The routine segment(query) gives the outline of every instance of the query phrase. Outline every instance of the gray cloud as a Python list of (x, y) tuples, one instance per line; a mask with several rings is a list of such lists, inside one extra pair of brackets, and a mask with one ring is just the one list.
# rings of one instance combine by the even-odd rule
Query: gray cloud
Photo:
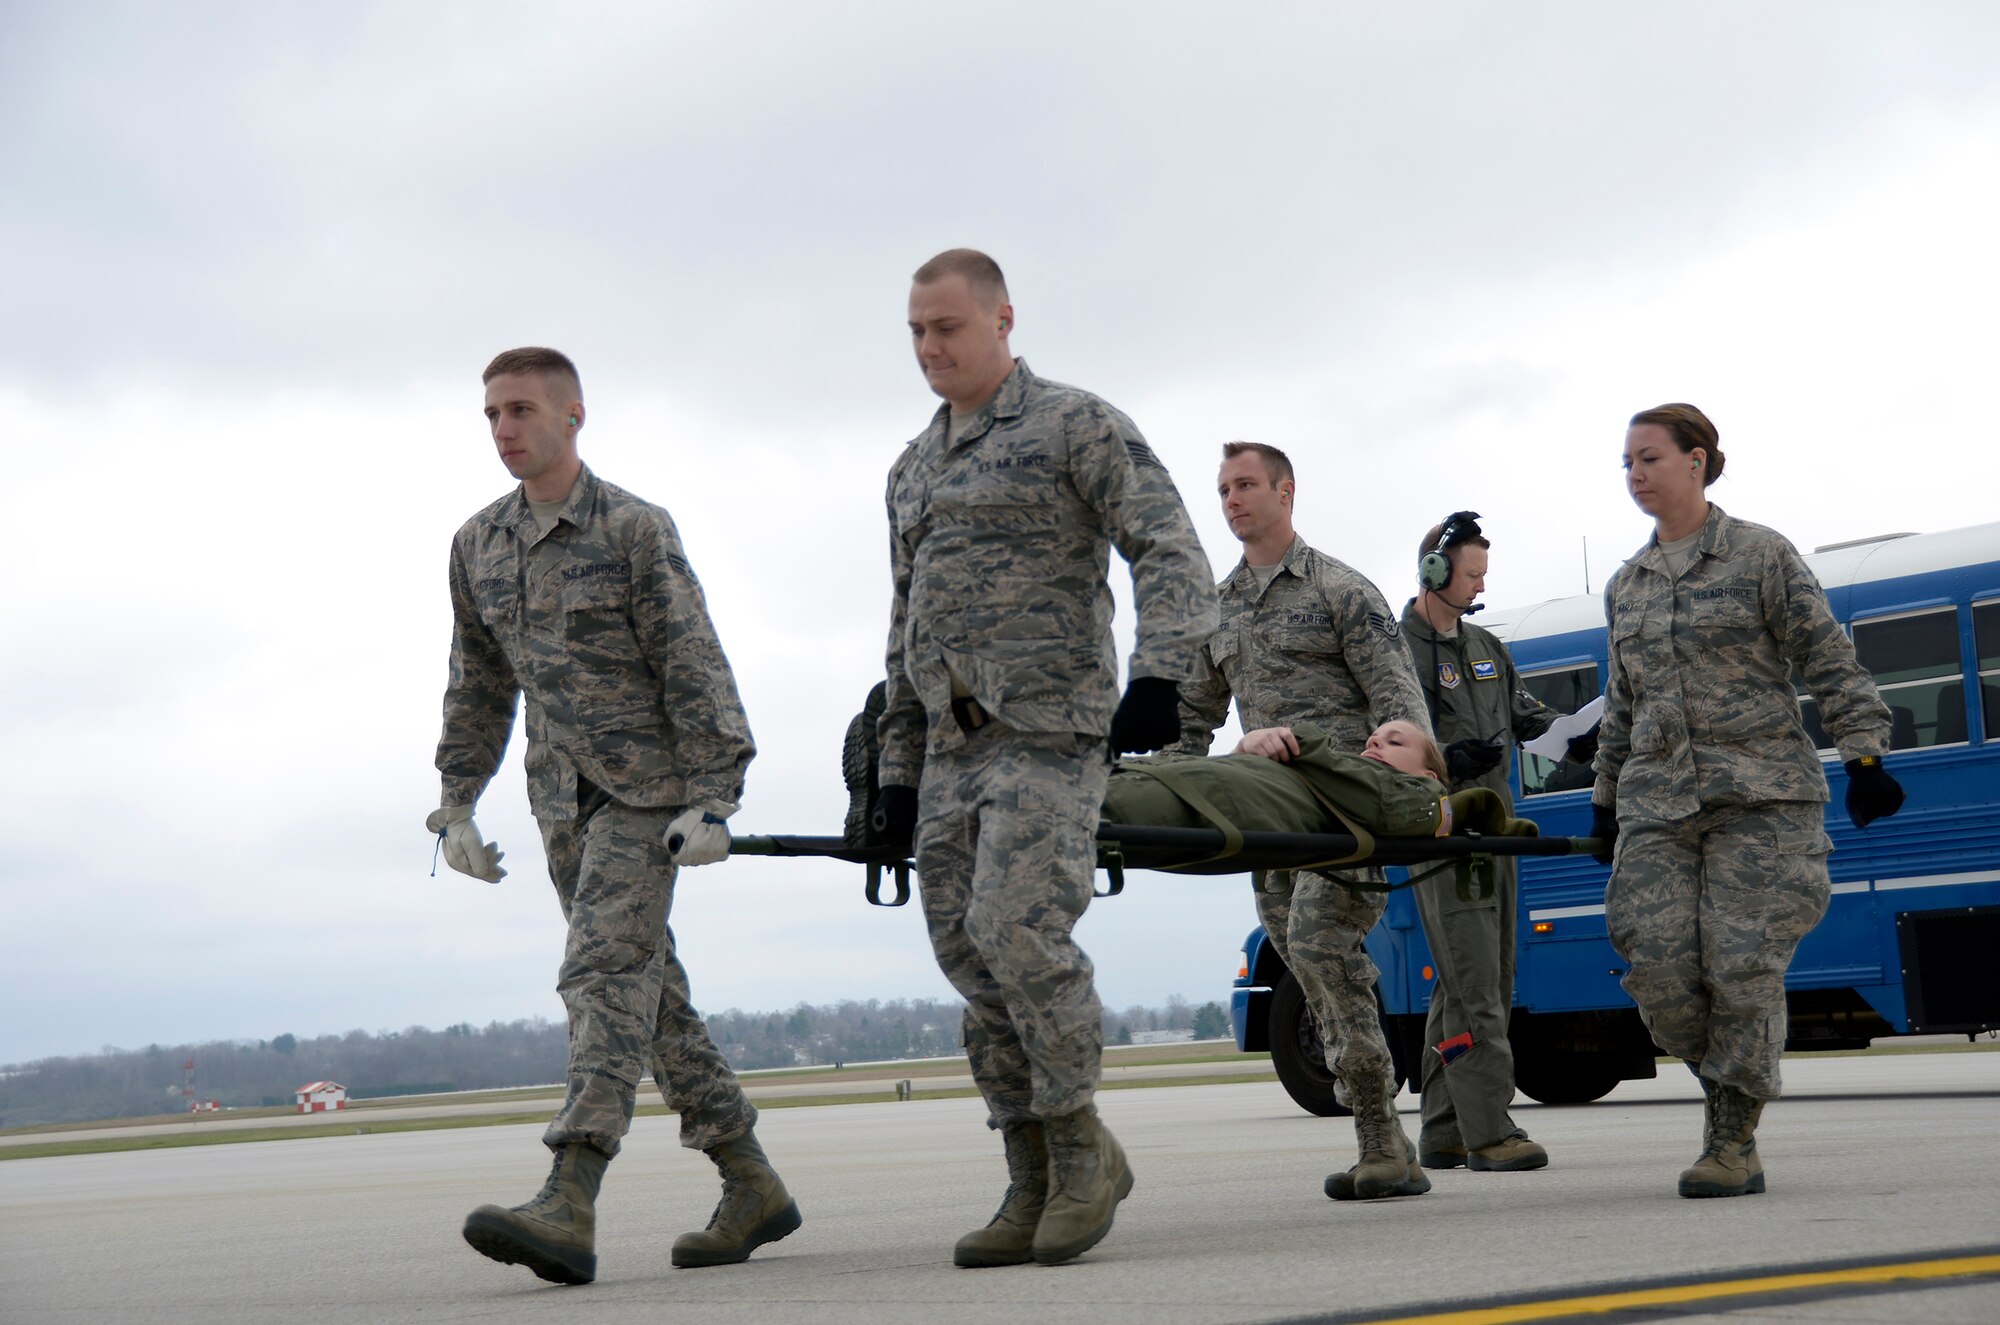
[[(514, 754), (479, 811), (516, 872), (500, 889), (427, 870), (450, 531), (505, 486), (478, 417), (477, 369), (505, 344), (558, 343), (579, 358), (592, 407), (583, 450), (600, 472), (674, 510), (736, 668), (761, 748), (741, 821), (752, 830), (830, 829), (841, 811), (837, 739), (880, 664), (887, 595), (880, 485), (893, 451), (931, 412), (901, 331), (907, 272), (946, 244), (987, 245), (1010, 270), (1024, 354), (1132, 412), (1175, 473), (1219, 571), (1236, 557), (1209, 493), (1220, 440), (1243, 435), (1287, 446), (1301, 466), (1301, 529), (1401, 598), (1415, 534), (1448, 508), (1487, 512), (1496, 603), (1580, 590), (1585, 536), (1596, 582), (1646, 535), (1615, 468), (1622, 418), (1662, 398), (1697, 398), (1724, 424), (1730, 508), (1812, 542), (1986, 519), (1999, 470), (1982, 393), (1996, 346), (2000, 14), (1981, 4), (1389, 6), (1015, 6), (998, 19), (911, 5), (547, 9), (524, 4), (294, 6), (12, 5), (0, 67), (0, 414), (9, 426), (11, 578), (0, 592), (0, 816), (0, 1000), (42, 1010), (0, 1037), (0, 1062), (96, 1045), (551, 1015), (558, 931)], [(866, 912), (848, 868), (738, 861), (687, 876), (674, 915), (704, 1007), (944, 993), (914, 914)], [(1143, 878), (1080, 930), (1110, 1003), (1221, 996), (1252, 912), (1240, 881)]]

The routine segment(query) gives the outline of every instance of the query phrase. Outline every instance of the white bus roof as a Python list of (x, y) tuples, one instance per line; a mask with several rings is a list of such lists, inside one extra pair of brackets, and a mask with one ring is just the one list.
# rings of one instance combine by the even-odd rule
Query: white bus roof
[[(2000, 560), (2000, 521), (1929, 534), (1901, 535), (1832, 546), (1804, 557), (1824, 586), (1830, 589), (1854, 584), (1891, 579)], [(1505, 641), (1599, 629), (1604, 625), (1601, 594), (1589, 594), (1549, 600), (1516, 608), (1499, 609), (1477, 622)]]

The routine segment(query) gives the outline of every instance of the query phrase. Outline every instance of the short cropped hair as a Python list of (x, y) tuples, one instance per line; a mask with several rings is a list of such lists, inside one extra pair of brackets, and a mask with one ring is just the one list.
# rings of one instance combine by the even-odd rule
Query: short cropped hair
[(1656, 425), (1665, 429), (1683, 454), (1699, 448), (1706, 452), (1703, 481), (1705, 487), (1712, 484), (1723, 474), (1724, 456), (1719, 444), (1719, 431), (1703, 412), (1693, 405), (1684, 403), (1669, 403), (1635, 414), (1627, 426)]
[(1257, 454), (1264, 460), (1271, 483), (1274, 489), (1279, 482), (1295, 482), (1293, 466), (1285, 452), (1274, 446), (1238, 440), (1225, 443), (1221, 449), (1225, 462), (1247, 452)]
[(1002, 271), (996, 261), (981, 251), (969, 248), (955, 248), (941, 252), (920, 266), (913, 275), (913, 284), (928, 285), (954, 274), (964, 277), (974, 294), (994, 307), (1009, 303), (1010, 299)]
[(482, 376), (482, 384), (488, 384), (498, 376), (533, 373), (552, 378), (568, 399), (582, 400), (580, 378), (573, 362), (559, 350), (543, 347), (521, 347), (502, 352), (489, 363)]

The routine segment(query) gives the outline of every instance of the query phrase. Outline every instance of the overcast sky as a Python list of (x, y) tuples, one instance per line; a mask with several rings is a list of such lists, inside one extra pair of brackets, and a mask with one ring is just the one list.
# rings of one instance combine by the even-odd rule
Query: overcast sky
[[(933, 409), (902, 326), (910, 270), (945, 246), (985, 247), (1008, 271), (1022, 356), (1131, 413), (1174, 473), (1219, 574), (1238, 558), (1213, 494), (1220, 443), (1240, 437), (1285, 447), (1298, 465), (1300, 531), (1404, 601), (1422, 530), (1453, 508), (1478, 508), (1495, 543), (1488, 600), (1501, 607), (1591, 588), (1648, 536), (1617, 468), (1625, 418), (1663, 400), (1693, 400), (1718, 422), (1729, 467), (1716, 499), (1802, 545), (1993, 519), (2000, 212), (2000, 8), (1976, 3), (934, 5), (125, 4), (8, 0), (0, 60), (0, 412), (13, 488), (0, 624), (0, 1063), (120, 1046), (562, 1015), (552, 988), (563, 936), (514, 750), (478, 812), (513, 873), (498, 888), (430, 868), (451, 533), (509, 485), (481, 419), (480, 368), (502, 347), (552, 343), (579, 361), (590, 412), (581, 448), (597, 472), (673, 511), (737, 674), (758, 741), (739, 831), (837, 832), (840, 733), (880, 670), (889, 596), (882, 478)], [(850, 997), (946, 996), (916, 909), (869, 910), (853, 866), (745, 859), (683, 875), (672, 920), (702, 1008), (773, 1009)], [(1223, 999), (1253, 913), (1246, 880), (1139, 875), (1079, 925), (1107, 1004)]]

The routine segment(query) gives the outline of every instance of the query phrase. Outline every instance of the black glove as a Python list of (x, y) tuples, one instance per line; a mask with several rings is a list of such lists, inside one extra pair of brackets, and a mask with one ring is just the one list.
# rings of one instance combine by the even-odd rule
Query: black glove
[(1845, 800), (1847, 812), (1856, 828), (1864, 828), (1873, 820), (1894, 815), (1905, 802), (1905, 792), (1896, 779), (1885, 770), (1879, 757), (1867, 756), (1844, 762), (1850, 781)]
[(1500, 763), (1505, 748), (1500, 742), (1480, 739), (1468, 739), (1450, 743), (1444, 751), (1449, 772), (1454, 783), (1471, 781), (1495, 768)]
[(870, 825), (879, 845), (891, 848), (906, 856), (912, 852), (918, 807), (917, 789), (898, 785), (881, 786), (871, 818)]
[(1127, 752), (1148, 752), (1160, 749), (1178, 740), (1181, 734), (1177, 681), (1155, 677), (1133, 677), (1112, 719), (1109, 741), (1112, 756)]
[(1592, 822), (1589, 836), (1600, 841), (1600, 850), (1593, 853), (1593, 858), (1600, 864), (1609, 865), (1613, 862), (1614, 849), (1619, 830), (1614, 809), (1592, 802)]
[(1595, 724), (1585, 732), (1571, 739), (1567, 744), (1565, 758), (1569, 761), (1582, 765), (1589, 765), (1595, 758), (1598, 748), (1599, 734), (1601, 723)]

